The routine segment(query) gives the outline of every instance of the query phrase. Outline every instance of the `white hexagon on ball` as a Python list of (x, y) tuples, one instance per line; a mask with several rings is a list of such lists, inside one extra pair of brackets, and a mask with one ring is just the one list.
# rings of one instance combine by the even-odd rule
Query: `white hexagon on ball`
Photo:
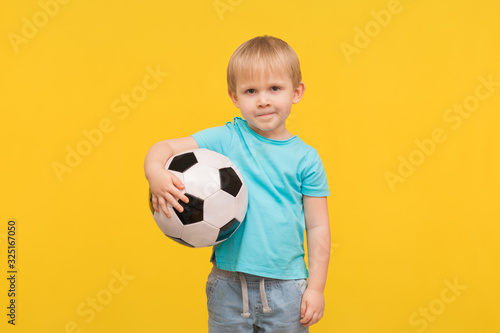
[(212, 245), (216, 242), (219, 232), (219, 228), (212, 226), (207, 223), (202, 221), (184, 226), (182, 233), (182, 239), (188, 243), (196, 247), (203, 247)]
[(226, 167), (232, 166), (232, 163), (230, 159), (222, 154), (216, 155), (213, 154), (213, 151), (206, 149), (199, 149), (196, 154), (199, 163), (205, 165), (211, 166), (215, 168), (216, 169), (220, 169)]
[(153, 215), (156, 222), (158, 226), (162, 231), (165, 234), (172, 237), (180, 238), (182, 234), (183, 228), (184, 226), (175, 213), (173, 207), (168, 203), (167, 207), (172, 217), (168, 218), (160, 208), (160, 212), (155, 211)]
[(218, 169), (214, 168), (214, 167), (198, 163), (183, 173), (184, 179), (184, 184), (186, 191), (195, 196), (201, 199), (205, 199), (220, 189), (220, 179)]
[(235, 210), (236, 201), (235, 197), (224, 191), (220, 190), (219, 191), (205, 200), (204, 216), (204, 220), (208, 223), (218, 228), (221, 228), (234, 218), (236, 217)]
[(243, 185), (238, 194), (236, 198), (235, 210), (236, 214), (235, 218), (239, 221), (242, 222), (246, 214), (246, 212), (248, 205), (248, 193), (246, 185), (243, 182)]

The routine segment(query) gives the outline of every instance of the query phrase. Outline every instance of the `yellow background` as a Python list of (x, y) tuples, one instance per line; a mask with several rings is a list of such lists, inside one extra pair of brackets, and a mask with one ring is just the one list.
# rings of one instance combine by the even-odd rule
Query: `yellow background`
[[(325, 318), (311, 328), (311, 332), (442, 333), (499, 333), (499, 192), (500, 31), (498, 2), (491, 0), (441, 2), (425, 0), (319, 1), (208, 0), (204, 1), (71, 1), (55, 6), (53, 0), (3, 2), (0, 6), (1, 186), (0, 233), (1, 263), (0, 296), (1, 332), (206, 332), (205, 282), (210, 268), (209, 249), (188, 249), (168, 240), (155, 225), (147, 204), (148, 185), (143, 173), (143, 159), (150, 146), (159, 140), (189, 135), (204, 128), (221, 125), (239, 114), (226, 94), (225, 72), (228, 59), (238, 45), (254, 36), (268, 34), (284, 39), (298, 52), (307, 89), (303, 100), (294, 107), (288, 123), (289, 129), (318, 150), (326, 167), (331, 191), (329, 202), (333, 245), (327, 286)], [(8, 219), (16, 219), (18, 227), (17, 326), (7, 325), (6, 236)], [(112, 105), (124, 95), (139, 94), (149, 69), (169, 73), (134, 107), (116, 114)], [(447, 110), (477, 97), (476, 88), (484, 97), (455, 129), (446, 119)], [(87, 148), (87, 154), (58, 178), (53, 163), (66, 164), (68, 149)], [(104, 120), (109, 132), (89, 148), (84, 132), (96, 130)], [(411, 156), (417, 165), (403, 177), (398, 170)], [(434, 129), (440, 130), (446, 140), (429, 145)], [(496, 86), (477, 88), (481, 77), (496, 82)], [(428, 142), (428, 154), (424, 154), (414, 141)], [(390, 186), (388, 173), (402, 178)], [(341, 49), (347, 45), (358, 50), (348, 55)], [(37, 32), (24, 26), (35, 21)], [(115, 276), (125, 274), (123, 282)]]

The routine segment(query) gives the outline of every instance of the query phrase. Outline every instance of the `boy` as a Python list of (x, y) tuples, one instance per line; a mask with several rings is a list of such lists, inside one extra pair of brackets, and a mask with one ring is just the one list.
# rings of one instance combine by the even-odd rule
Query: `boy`
[[(293, 105), (301, 100), (306, 86), (301, 80), (300, 64), (297, 55), (285, 41), (269, 36), (262, 36), (251, 39), (239, 46), (230, 59), (227, 70), (228, 94), (245, 119), (236, 118), (224, 126), (206, 129), (187, 137), (162, 141), (152, 146), (145, 159), (145, 174), (150, 184), (153, 205), (156, 211), (163, 210), (168, 217), (167, 202), (179, 211), (183, 211), (178, 199), (187, 202), (188, 198), (182, 193), (183, 185), (178, 178), (164, 168), (166, 161), (173, 155), (189, 149), (207, 148), (228, 156), (240, 170), (248, 188), (249, 200), (247, 214), (242, 224), (228, 240), (214, 247), (211, 259), (213, 267), (209, 275), (206, 287), (209, 318), (209, 332), (308, 332), (308, 327), (320, 320), (324, 310), (324, 291), (330, 252), (330, 233), (327, 200), (329, 190), (323, 165), (316, 151), (286, 129), (286, 121)], [(304, 259), (304, 228), (307, 232), (309, 276)]]

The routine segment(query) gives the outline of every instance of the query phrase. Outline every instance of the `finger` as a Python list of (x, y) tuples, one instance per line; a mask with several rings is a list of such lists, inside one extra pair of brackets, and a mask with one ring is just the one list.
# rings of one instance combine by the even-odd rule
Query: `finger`
[(310, 326), (317, 323), (318, 322), (319, 322), (322, 316), (321, 312), (315, 312), (315, 313), (310, 323), (309, 322), (309, 326)]
[(158, 197), (155, 195), (153, 195), (152, 198), (152, 204), (155, 212), (159, 212), (158, 203)]
[[(175, 203), (180, 205), (178, 202), (178, 200), (179, 199), (181, 200), (185, 203), (187, 203), (189, 202), (189, 198), (181, 191), (175, 188), (170, 191), (172, 192), (170, 192), (173, 197), (173, 198), (175, 201)], [(173, 205), (174, 207), (174, 204)]]
[(307, 308), (307, 304), (305, 300), (302, 300), (301, 305), (300, 314), (301, 318), (304, 318)]
[(310, 308), (308, 309), (307, 309), (305, 314), (300, 323), (304, 324), (304, 325), (309, 323), (309, 322), (312, 318), (314, 313)]
[(182, 190), (185, 188), (182, 182), (176, 176), (172, 174), (172, 180), (173, 184), (178, 190), (176, 196), (180, 199), (186, 203), (190, 202), (189, 201), (189, 198), (186, 196), (184, 194), (181, 190)]
[(317, 311), (316, 314), (315, 312), (311, 320), (308, 324), (308, 326), (310, 326), (318, 322), (319, 320)]
[(172, 183), (179, 189), (184, 189), (184, 185), (183, 184), (177, 176), (175, 176), (172, 172)]
[(159, 205), (166, 216), (169, 218), (171, 217), (171, 215), (169, 211), (165, 201), (164, 199), (160, 197), (159, 201)]
[(170, 204), (171, 204), (173, 208), (180, 212), (183, 212), (184, 208), (182, 206), (178, 201), (172, 194), (168, 193), (166, 194), (167, 200)]
[(315, 313), (314, 314), (311, 320), (308, 324), (309, 324), (309, 326), (316, 324), (319, 320), (319, 316), (317, 312)]
[(314, 319), (314, 315), (312, 315), (310, 319), (310, 320), (307, 321), (303, 323), (304, 328), (305, 327), (308, 327), (314, 324), (315, 323)]

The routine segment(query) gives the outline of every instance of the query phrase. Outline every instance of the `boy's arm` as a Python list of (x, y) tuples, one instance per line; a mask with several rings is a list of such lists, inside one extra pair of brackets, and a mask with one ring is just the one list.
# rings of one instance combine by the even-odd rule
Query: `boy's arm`
[(187, 203), (188, 199), (182, 192), (184, 186), (180, 180), (172, 173), (165, 169), (165, 164), (170, 157), (181, 152), (191, 149), (199, 148), (196, 140), (191, 136), (186, 137), (161, 141), (153, 145), (149, 150), (145, 158), (144, 167), (145, 175), (149, 183), (152, 195), (152, 201), (154, 209), (158, 212), (160, 207), (169, 218), (170, 214), (167, 208), (167, 201), (177, 210), (182, 212), (182, 207), (177, 201), (180, 199)]
[(331, 241), (327, 201), (327, 197), (316, 197), (304, 196), (303, 200), (306, 228), (309, 270), (308, 286), (302, 297), (301, 308), (301, 318), (300, 323), (307, 327), (312, 325), (319, 321), (323, 315), (325, 304), (323, 292), (325, 287), (330, 254), (330, 243)]

